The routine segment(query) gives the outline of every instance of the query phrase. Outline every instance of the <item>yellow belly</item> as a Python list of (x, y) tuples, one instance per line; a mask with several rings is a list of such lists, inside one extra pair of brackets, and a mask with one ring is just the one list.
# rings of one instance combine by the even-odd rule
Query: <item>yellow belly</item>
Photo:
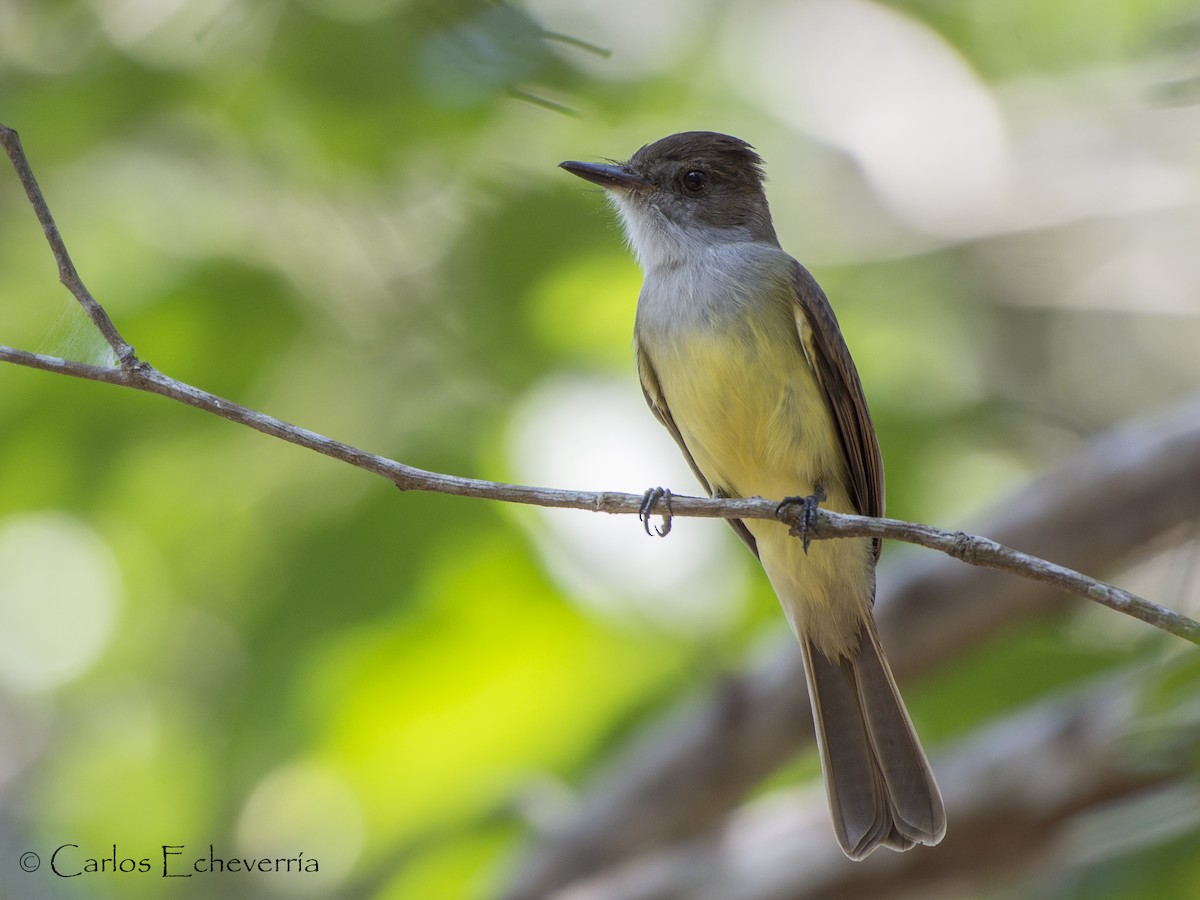
[[(849, 493), (847, 467), (833, 418), (815, 374), (794, 338), (748, 330), (736, 334), (700, 332), (650, 354), (665, 401), (692, 457), (714, 490), (733, 496), (760, 496), (772, 499), (811, 495), (818, 483), (826, 493), (825, 507), (837, 511), (855, 512)], [(810, 637), (831, 658), (854, 649), (859, 624), (874, 596), (874, 561), (869, 540), (848, 539), (813, 542), (807, 554), (783, 524), (763, 520), (749, 520), (745, 523), (757, 541), (759, 556), (795, 633)]]

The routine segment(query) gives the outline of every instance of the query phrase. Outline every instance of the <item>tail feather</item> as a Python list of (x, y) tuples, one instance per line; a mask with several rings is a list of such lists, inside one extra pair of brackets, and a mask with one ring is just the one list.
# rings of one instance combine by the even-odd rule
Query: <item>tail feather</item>
[(878, 642), (872, 621), (864, 621), (856, 654), (831, 661), (809, 639), (802, 642), (818, 742), (835, 832), (845, 854), (853, 859), (863, 859), (880, 845), (903, 851), (918, 843), (936, 845), (945, 833), (945, 815), (941, 796)]

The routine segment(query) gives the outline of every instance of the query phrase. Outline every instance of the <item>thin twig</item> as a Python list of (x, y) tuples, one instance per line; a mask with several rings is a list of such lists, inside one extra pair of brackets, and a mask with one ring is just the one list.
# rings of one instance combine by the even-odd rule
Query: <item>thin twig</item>
[[(120, 368), (89, 365), (46, 355), (0, 346), (0, 361), (84, 379), (114, 384), (164, 396), (317, 452), (386, 478), (404, 491), (419, 490), (555, 508), (570, 508), (615, 514), (641, 514), (645, 495), (562, 490), (495, 482), (427, 471), (379, 456), (246, 407), (167, 376), (136, 357), (132, 347), (124, 341), (101, 305), (90, 294), (72, 263), (15, 132), (0, 123), (0, 139), (26, 191), (59, 267), (60, 278), (116, 353)], [(984, 538), (892, 519), (873, 518), (818, 509), (806, 534), (812, 539), (855, 537), (889, 538), (937, 550), (973, 565), (1000, 569), (1061, 588), (1200, 645), (1200, 623), (1121, 589)], [(679, 517), (778, 519), (790, 525), (798, 525), (799, 509), (761, 498), (712, 499), (671, 494), (671, 515)]]
[(17, 132), (0, 123), (0, 141), (11, 162), (42, 227), (58, 266), (60, 280), (77, 300), (100, 333), (110, 346), (122, 368), (130, 368), (138, 362), (133, 347), (123, 339), (103, 307), (97, 302), (83, 283), (73, 263), (26, 157)]
[[(165, 375), (142, 361), (129, 369), (99, 367), (0, 346), (0, 361), (153, 393), (181, 402), (384, 477), (405, 491), (426, 491), (554, 508), (569, 508), (614, 514), (641, 514), (645, 495), (553, 489), (448, 475), (420, 469), (366, 451), (243, 406)], [(811, 540), (871, 536), (927, 546), (973, 565), (999, 569), (1059, 587), (1200, 645), (1200, 623), (1129, 592), (982, 537), (899, 520), (840, 513), (818, 508), (808, 531)], [(774, 519), (796, 526), (802, 511), (759, 497), (718, 499), (671, 494), (672, 516), (711, 518)]]

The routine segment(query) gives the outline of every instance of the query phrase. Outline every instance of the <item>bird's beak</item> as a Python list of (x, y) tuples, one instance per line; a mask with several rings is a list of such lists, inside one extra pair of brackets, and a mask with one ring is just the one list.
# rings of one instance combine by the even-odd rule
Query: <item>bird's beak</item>
[(651, 188), (650, 183), (621, 166), (573, 161), (560, 162), (560, 167), (577, 176), (599, 185), (607, 190), (632, 191), (642, 191)]

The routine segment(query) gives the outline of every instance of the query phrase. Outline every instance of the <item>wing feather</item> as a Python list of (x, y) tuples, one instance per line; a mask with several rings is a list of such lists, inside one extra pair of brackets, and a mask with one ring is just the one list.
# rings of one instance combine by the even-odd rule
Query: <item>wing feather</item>
[[(885, 503), (882, 456), (858, 373), (841, 333), (831, 306), (823, 291), (809, 272), (797, 261), (795, 280), (799, 335), (805, 353), (814, 365), (834, 421), (849, 474), (851, 495), (859, 514), (875, 517), (883, 516)], [(876, 559), (882, 546), (878, 540), (874, 542)]]

